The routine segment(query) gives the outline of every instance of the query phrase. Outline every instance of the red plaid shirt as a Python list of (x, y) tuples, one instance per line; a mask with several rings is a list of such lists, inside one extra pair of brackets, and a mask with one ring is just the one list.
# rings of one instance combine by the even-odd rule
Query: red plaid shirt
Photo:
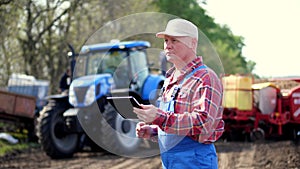
[[(217, 75), (210, 69), (206, 67), (195, 72), (189, 79), (185, 80), (175, 99), (175, 103), (174, 112), (167, 112), (159, 109), (159, 117), (154, 120), (153, 123), (159, 126), (164, 131), (171, 134), (186, 135), (191, 137), (192, 139), (202, 143), (206, 143), (215, 142), (222, 134), (224, 130), (224, 122), (222, 119), (223, 110), (222, 105), (223, 88), (221, 82)], [(167, 85), (165, 83), (165, 90), (161, 97), (162, 101), (167, 101), (166, 93), (175, 85), (179, 85), (187, 75), (193, 71), (196, 68), (203, 65), (202, 57), (197, 57), (183, 69), (183, 72), (177, 79), (172, 77), (174, 77), (175, 67), (171, 68), (167, 73), (166, 77)]]

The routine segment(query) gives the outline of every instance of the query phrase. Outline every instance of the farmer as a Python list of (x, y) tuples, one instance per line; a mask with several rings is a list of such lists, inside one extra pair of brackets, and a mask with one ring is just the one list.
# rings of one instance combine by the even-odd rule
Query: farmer
[(65, 72), (61, 77), (59, 85), (60, 91), (60, 92), (64, 92), (64, 91), (69, 89), (71, 81), (71, 72), (70, 68), (67, 68)]
[(221, 82), (217, 75), (208, 67), (203, 62), (202, 57), (196, 55), (198, 40), (198, 28), (192, 23), (183, 19), (173, 19), (168, 22), (165, 31), (157, 33), (156, 37), (164, 39), (164, 50), (166, 55), (167, 61), (173, 63), (174, 66), (167, 71), (165, 80), (159, 100), (159, 107), (152, 105), (142, 105), (142, 109), (134, 108), (134, 111), (142, 122), (139, 122), (136, 127), (136, 133), (139, 138), (146, 138), (154, 140), (158, 138), (163, 168), (176, 168), (180, 169), (187, 168), (205, 168), (214, 169), (218, 168), (218, 161), (214, 143), (222, 134), (224, 130), (224, 123), (222, 119), (222, 100), (223, 90)]

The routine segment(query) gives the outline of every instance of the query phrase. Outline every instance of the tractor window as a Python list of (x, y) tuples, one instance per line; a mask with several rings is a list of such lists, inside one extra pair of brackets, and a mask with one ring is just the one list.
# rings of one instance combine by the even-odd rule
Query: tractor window
[(139, 87), (143, 87), (142, 86), (145, 80), (149, 74), (148, 66), (147, 63), (147, 59), (146, 54), (144, 50), (135, 50), (130, 52), (130, 62), (132, 69), (133, 79), (135, 79)]
[(84, 54), (80, 55), (76, 61), (76, 64), (74, 73), (74, 77), (78, 77), (88, 75), (97, 74), (98, 68), (101, 61), (102, 60), (105, 53), (103, 52), (100, 52), (96, 53), (92, 53)]
[(107, 52), (105, 56), (102, 59), (98, 67), (97, 73), (99, 74), (104, 73), (108, 73), (112, 74), (115, 84), (117, 88), (126, 88), (128, 87), (130, 82), (129, 79), (129, 74), (128, 72), (129, 68), (127, 56), (127, 51), (123, 50), (114, 50)]
[(75, 68), (73, 73), (73, 77), (77, 78), (76, 77), (84, 76), (86, 71), (86, 58), (88, 57), (84, 56), (79, 57), (77, 58)]
[(100, 52), (98, 53), (93, 53), (89, 54), (88, 60), (87, 71), (87, 75), (97, 74), (98, 68), (100, 63), (104, 56), (104, 52)]
[(117, 88), (129, 88), (130, 82), (135, 81), (137, 85), (141, 88), (143, 84), (149, 73), (146, 54), (144, 50), (111, 50), (109, 51), (100, 51), (80, 56), (77, 61), (76, 70), (76, 77), (87, 75), (99, 74), (106, 73), (110, 73), (113, 77)]
[(126, 51), (123, 51), (117, 50), (115, 51), (110, 51), (105, 54), (97, 68), (97, 73), (109, 73), (113, 74), (120, 65), (121, 64), (123, 63), (126, 58)]
[(122, 63), (126, 60), (126, 51), (122, 51), (118, 50), (120, 51), (100, 51), (83, 55), (80, 56), (77, 60), (75, 75), (77, 77), (87, 75), (99, 74), (104, 73), (109, 73), (114, 74), (114, 73), (119, 67), (124, 65), (126, 63)]

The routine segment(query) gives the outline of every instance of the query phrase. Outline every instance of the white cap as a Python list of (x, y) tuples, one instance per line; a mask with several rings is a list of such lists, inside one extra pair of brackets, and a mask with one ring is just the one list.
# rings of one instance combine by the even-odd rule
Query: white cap
[(182, 36), (186, 36), (190, 37), (195, 38), (198, 40), (198, 28), (194, 24), (189, 21), (182, 19), (173, 19), (169, 21), (166, 27), (165, 31), (161, 32), (158, 32), (156, 35), (156, 37), (160, 38), (164, 38), (165, 35), (172, 36), (178, 36), (178, 37)]

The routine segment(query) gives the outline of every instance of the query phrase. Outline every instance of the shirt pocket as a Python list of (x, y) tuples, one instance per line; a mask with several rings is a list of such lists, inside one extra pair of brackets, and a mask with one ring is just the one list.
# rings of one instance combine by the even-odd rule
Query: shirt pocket
[(184, 87), (182, 87), (178, 94), (178, 98), (180, 99), (187, 100), (189, 98), (191, 91), (191, 89)]

